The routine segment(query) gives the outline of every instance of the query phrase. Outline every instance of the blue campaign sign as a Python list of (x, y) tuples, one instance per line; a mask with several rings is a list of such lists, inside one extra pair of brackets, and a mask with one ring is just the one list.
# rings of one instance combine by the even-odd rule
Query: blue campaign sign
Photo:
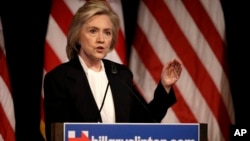
[(199, 128), (200, 125), (198, 123), (190, 124), (165, 124), (161, 123), (145, 124), (146, 123), (141, 124), (119, 123), (112, 124), (96, 123), (64, 123), (64, 141), (199, 141), (199, 137), (200, 133)]

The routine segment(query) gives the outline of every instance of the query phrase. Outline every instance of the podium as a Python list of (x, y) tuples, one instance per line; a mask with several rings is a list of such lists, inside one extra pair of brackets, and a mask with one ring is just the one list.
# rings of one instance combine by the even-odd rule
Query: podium
[(181, 141), (207, 141), (207, 124), (205, 123), (146, 123), (115, 123), (111, 124), (101, 123), (54, 123), (51, 127), (51, 141)]

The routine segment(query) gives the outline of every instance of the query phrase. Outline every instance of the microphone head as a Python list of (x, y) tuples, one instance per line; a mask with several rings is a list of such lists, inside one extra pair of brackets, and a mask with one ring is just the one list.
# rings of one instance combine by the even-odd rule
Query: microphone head
[(113, 65), (112, 63), (112, 69), (111, 70), (113, 74), (117, 74), (118, 72), (117, 68), (114, 63)]

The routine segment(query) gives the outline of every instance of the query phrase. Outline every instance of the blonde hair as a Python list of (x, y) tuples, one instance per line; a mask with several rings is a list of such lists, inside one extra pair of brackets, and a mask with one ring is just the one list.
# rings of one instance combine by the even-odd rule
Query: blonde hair
[(113, 50), (115, 46), (118, 36), (118, 31), (120, 27), (119, 18), (117, 14), (113, 11), (108, 3), (104, 0), (87, 0), (83, 6), (79, 8), (75, 15), (74, 14), (73, 19), (70, 26), (69, 27), (68, 35), (67, 36), (67, 40), (66, 51), (68, 59), (71, 59), (75, 57), (79, 54), (80, 46), (79, 42), (80, 34), (81, 29), (83, 24), (84, 24), (92, 17), (96, 15), (107, 15), (110, 19), (113, 25), (112, 32), (113, 37), (111, 43), (110, 50)]

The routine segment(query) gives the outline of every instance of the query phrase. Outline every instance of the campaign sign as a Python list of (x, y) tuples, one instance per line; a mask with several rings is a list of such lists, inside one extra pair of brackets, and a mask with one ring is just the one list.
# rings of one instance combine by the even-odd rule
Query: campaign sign
[(160, 123), (148, 124), (144, 124), (117, 123), (113, 124), (95, 123), (64, 123), (64, 141), (199, 141), (200, 130), (198, 122), (197, 124), (164, 124)]

